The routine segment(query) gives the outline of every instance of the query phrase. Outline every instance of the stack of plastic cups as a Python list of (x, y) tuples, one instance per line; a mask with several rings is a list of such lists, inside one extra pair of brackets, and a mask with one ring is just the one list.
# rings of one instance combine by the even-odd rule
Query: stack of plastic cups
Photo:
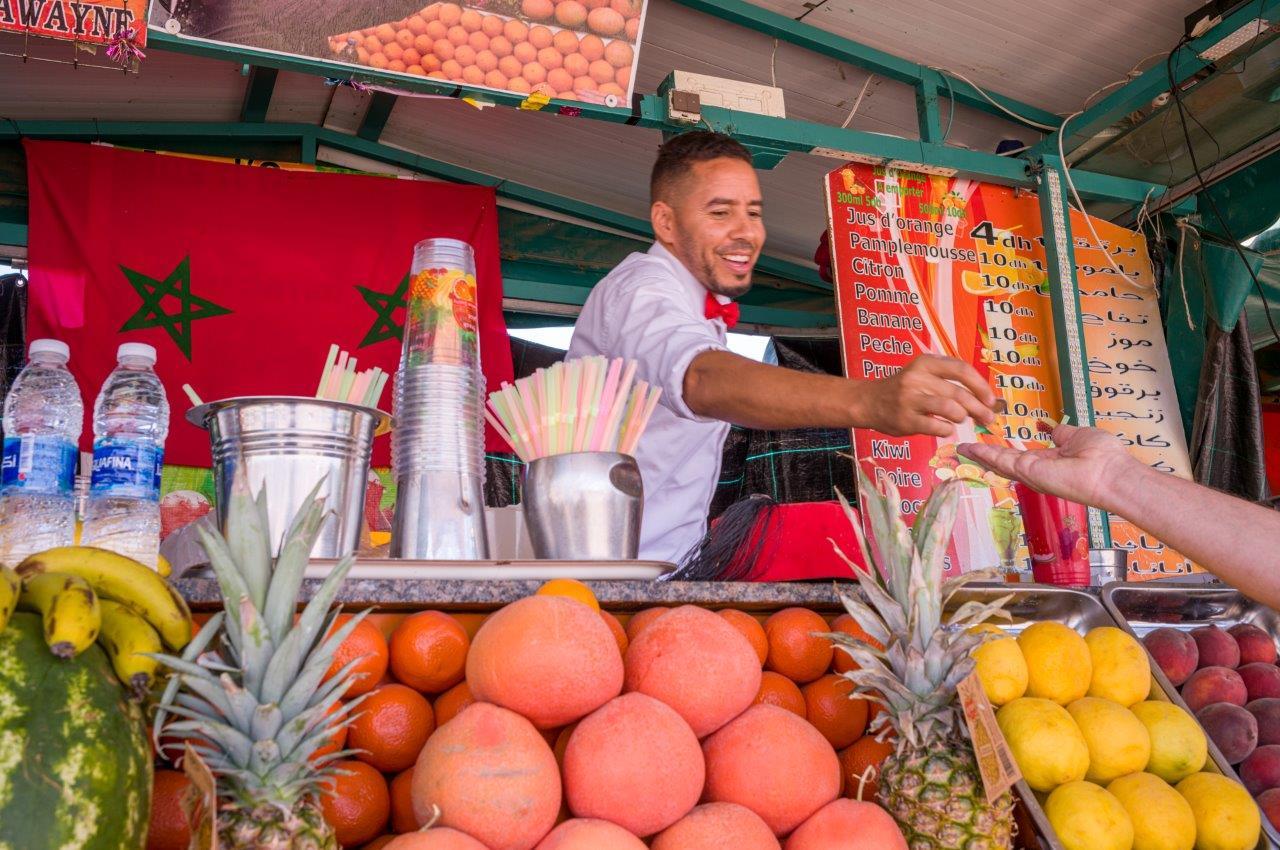
[(398, 489), (391, 544), (391, 557), (436, 560), (472, 560), (489, 558), (484, 521), (484, 378), (480, 364), (474, 257), (470, 244), (452, 239), (427, 239), (415, 246), (400, 368), (395, 380), (392, 456)]

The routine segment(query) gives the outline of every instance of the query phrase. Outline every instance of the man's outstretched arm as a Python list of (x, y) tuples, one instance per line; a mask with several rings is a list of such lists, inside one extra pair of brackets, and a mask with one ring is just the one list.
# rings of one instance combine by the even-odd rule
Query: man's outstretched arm
[(1024, 452), (985, 444), (962, 444), (956, 450), (1001, 475), (1022, 481), (1041, 491), (1090, 505), (1124, 517), (1251, 597), (1274, 608), (1280, 608), (1280, 513), (1174, 476), (1153, 470), (1132, 457), (1120, 440), (1100, 430), (1062, 425), (1053, 431), (1054, 448)]

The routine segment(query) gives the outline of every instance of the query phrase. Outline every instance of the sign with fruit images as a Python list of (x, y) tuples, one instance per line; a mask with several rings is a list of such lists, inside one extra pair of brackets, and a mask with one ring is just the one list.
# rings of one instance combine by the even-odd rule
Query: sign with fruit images
[[(896, 437), (856, 428), (852, 444), (858, 459), (874, 476), (890, 478), (899, 488), (905, 513), (913, 517), (938, 483), (958, 477), (968, 484), (948, 554), (947, 574), (996, 566), (1010, 572), (1028, 569), (1028, 555), (1016, 496), (1010, 482), (955, 455), (956, 442), (990, 442), (1022, 448), (1043, 448), (1051, 440), (1037, 425), (1063, 416), (1039, 203), (1035, 194), (960, 178), (923, 174), (864, 164), (849, 164), (831, 172), (825, 180), (845, 375), (864, 380), (888, 378), (920, 355), (951, 356), (970, 363), (989, 381), (1004, 409), (989, 431), (970, 422), (958, 427), (954, 441), (925, 436)], [(1095, 219), (1098, 242), (1084, 217), (1073, 211), (1077, 271), (1097, 423), (1125, 441), (1136, 455), (1157, 469), (1186, 476), (1190, 468), (1161, 327), (1153, 273), (1141, 235)], [(1132, 578), (1189, 572), (1193, 565), (1121, 518), (1111, 516), (1113, 544), (1129, 549)]]
[(539, 109), (549, 98), (617, 106), (630, 103), (646, 5), (645, 0), (469, 0), (424, 4), (420, 1), (322, 0), (304, 22), (287, 12), (291, 0), (189, 0), (170, 11), (159, 4), (150, 17), (151, 25), (185, 36), (325, 59), (367, 68), (528, 95)]

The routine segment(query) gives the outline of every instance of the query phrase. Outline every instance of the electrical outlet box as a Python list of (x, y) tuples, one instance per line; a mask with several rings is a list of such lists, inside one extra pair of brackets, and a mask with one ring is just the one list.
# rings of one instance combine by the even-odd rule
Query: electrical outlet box
[(703, 75), (682, 71), (673, 71), (660, 85), (658, 91), (665, 97), (670, 92), (697, 94), (701, 107), (709, 106), (781, 118), (785, 118), (785, 110), (783, 92), (780, 88)]

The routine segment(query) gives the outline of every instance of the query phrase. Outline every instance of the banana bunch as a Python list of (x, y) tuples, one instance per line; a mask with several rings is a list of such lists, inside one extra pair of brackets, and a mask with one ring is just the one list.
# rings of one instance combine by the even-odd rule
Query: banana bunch
[(160, 665), (152, 656), (163, 651), (163, 645), (178, 651), (191, 640), (192, 618), (184, 600), (160, 574), (129, 558), (107, 550), (90, 547), (74, 546), (51, 549), (28, 557), (13, 570), (0, 565), (0, 630), (16, 607), (41, 614), (46, 642), (55, 656), (72, 658), (100, 640), (119, 678), (141, 696), (150, 690)]

